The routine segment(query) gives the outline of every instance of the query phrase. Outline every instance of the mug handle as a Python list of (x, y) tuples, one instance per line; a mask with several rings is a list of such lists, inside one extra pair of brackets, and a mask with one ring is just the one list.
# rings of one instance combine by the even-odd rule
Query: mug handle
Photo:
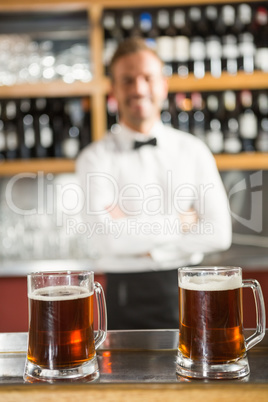
[(265, 312), (265, 307), (264, 300), (262, 292), (261, 287), (258, 281), (256, 280), (247, 279), (242, 281), (242, 288), (248, 287), (252, 289), (254, 297), (256, 309), (256, 331), (250, 336), (245, 340), (246, 350), (248, 350), (254, 346), (262, 340), (265, 334), (266, 321)]
[(106, 304), (104, 292), (102, 287), (100, 283), (96, 282), (94, 282), (94, 290), (96, 298), (97, 303), (98, 323), (98, 328), (97, 332), (94, 336), (95, 345), (95, 349), (98, 349), (101, 344), (103, 343), (106, 338), (107, 332), (107, 317)]

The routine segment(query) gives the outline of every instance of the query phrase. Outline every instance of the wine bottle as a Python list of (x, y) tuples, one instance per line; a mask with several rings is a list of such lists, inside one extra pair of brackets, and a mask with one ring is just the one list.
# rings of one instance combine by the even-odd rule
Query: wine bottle
[(238, 50), (239, 54), (238, 61), (238, 69), (250, 74), (254, 73), (255, 63), (255, 58), (256, 48), (254, 42), (254, 38), (252, 34), (248, 32), (247, 33), (243, 33), (239, 34), (238, 39)]
[(225, 116), (225, 112), (222, 98), (220, 93), (212, 92), (214, 93), (208, 93), (206, 97), (206, 101), (207, 117), (208, 123), (213, 119), (217, 119), (221, 122), (224, 120)]
[(218, 78), (221, 76), (222, 72), (222, 47), (220, 38), (216, 36), (210, 36), (206, 38), (206, 60), (205, 64), (206, 68), (206, 71), (210, 72), (213, 77)]
[(236, 17), (236, 12), (234, 7), (230, 4), (225, 4), (227, 5), (223, 5), (220, 9), (219, 15), (219, 19), (216, 25), (216, 29), (217, 33), (219, 36), (234, 35), (235, 33), (235, 28), (234, 28)]
[(189, 38), (191, 36), (191, 32), (189, 26), (186, 22), (186, 14), (184, 9), (182, 8), (178, 8), (180, 9), (175, 9), (172, 16), (172, 24), (175, 30), (174, 36), (185, 36)]
[(110, 129), (111, 130), (114, 125), (118, 123), (118, 107), (116, 99), (111, 95), (108, 95), (106, 104), (107, 112), (107, 123), (108, 129)]
[(5, 105), (5, 110), (4, 129), (6, 137), (6, 159), (14, 159), (19, 157), (19, 152), (18, 129), (17, 108), (17, 104), (15, 100), (8, 100)]
[(103, 23), (104, 33), (104, 42), (103, 57), (103, 61), (105, 72), (107, 75), (109, 73), (108, 68), (111, 59), (117, 47), (119, 41), (122, 39), (123, 35), (122, 31), (118, 28), (116, 21), (115, 13), (111, 12), (105, 12), (103, 16), (102, 25)]
[(161, 121), (162, 121), (164, 125), (171, 126), (172, 126), (172, 115), (170, 111), (171, 108), (170, 103), (171, 103), (169, 97), (167, 97), (163, 103), (161, 113)]
[(252, 32), (255, 38), (256, 48), (256, 55), (255, 60), (256, 68), (261, 71), (268, 72), (268, 9), (264, 7), (258, 7), (256, 11), (255, 18), (253, 25)]
[(157, 11), (156, 20), (156, 26), (158, 30), (158, 35), (161, 36), (170, 36), (172, 37), (176, 35), (176, 29), (172, 23), (171, 24), (170, 14), (168, 10), (166, 9), (161, 9)]
[(260, 120), (264, 117), (267, 117), (268, 115), (268, 92), (266, 91), (258, 91), (256, 95), (256, 99), (255, 103), (256, 105), (256, 109), (255, 111), (258, 116), (259, 121)]
[(238, 118), (239, 122), (239, 126), (240, 136), (241, 137), (244, 151), (254, 151), (255, 147), (254, 143), (258, 133), (258, 125), (257, 118), (252, 108), (253, 106), (253, 101), (252, 92), (248, 90), (244, 90), (240, 92), (241, 111)]
[(175, 96), (175, 107), (177, 118), (175, 123), (175, 127), (176, 127), (180, 130), (186, 132), (190, 132), (190, 113), (192, 109), (192, 104), (191, 99), (187, 97), (185, 93), (177, 93)]
[(29, 99), (22, 99), (19, 103), (18, 111), (19, 115), (18, 123), (19, 131), (21, 134), (19, 137), (19, 141), (20, 157), (24, 159), (25, 158), (31, 158), (36, 156), (34, 150), (36, 135), (34, 126), (34, 122), (32, 114), (32, 101)]
[(78, 119), (76, 114), (79, 113), (77, 105), (77, 101), (71, 99), (66, 101), (65, 100), (63, 122), (64, 120), (64, 137), (62, 143), (62, 153), (64, 157), (73, 159), (78, 155), (80, 148), (80, 130), (79, 126), (80, 114)]
[(260, 152), (268, 152), (268, 118), (266, 117), (265, 117), (260, 120), (259, 129), (259, 133), (255, 143), (256, 150)]
[(205, 6), (204, 12), (204, 16), (206, 23), (208, 32), (208, 36), (212, 36), (217, 35), (216, 27), (218, 23), (218, 9), (216, 6), (212, 5), (207, 5), (209, 6)]
[(4, 124), (2, 120), (0, 118), (0, 161), (4, 160), (6, 157), (6, 141), (4, 129)]
[(186, 15), (184, 9), (180, 8), (181, 9), (175, 9), (174, 14), (173, 12), (172, 22), (175, 29), (175, 34), (173, 40), (173, 73), (185, 78), (189, 75), (189, 63), (190, 53), (189, 55), (190, 40), (189, 38), (191, 33), (189, 28), (186, 23)]
[(190, 129), (191, 133), (200, 139), (205, 142), (205, 103), (201, 93), (199, 92), (193, 92), (191, 95), (192, 107), (192, 111), (190, 123)]
[(242, 151), (242, 143), (239, 134), (239, 123), (237, 118), (239, 113), (239, 105), (237, 101), (237, 97), (235, 91), (224, 91), (222, 95), (223, 99), (224, 112), (224, 117), (222, 127), (223, 132), (224, 136), (224, 151), (228, 153), (238, 153)]
[(159, 33), (156, 39), (156, 46), (157, 52), (159, 56), (165, 64), (164, 69), (164, 75), (169, 76), (173, 75), (174, 57), (174, 38), (176, 31), (170, 22), (170, 17), (168, 11), (164, 9), (160, 9), (157, 13), (156, 24)]
[(51, 99), (47, 99), (47, 103), (48, 113), (51, 117), (51, 122), (54, 140), (53, 141), (53, 155), (58, 158), (63, 156), (62, 142), (64, 138), (64, 103), (63, 99), (59, 98), (55, 98)]
[(131, 11), (129, 10), (124, 12), (123, 13), (120, 20), (120, 21), (122, 32), (124, 38), (128, 38), (131, 36), (136, 36), (135, 25), (135, 20), (134, 13)]
[(36, 151), (36, 156), (40, 158), (50, 157), (54, 157), (54, 137), (52, 128), (52, 124), (50, 114), (50, 112), (48, 108), (47, 99), (43, 98), (36, 98), (34, 106), (34, 116), (36, 136), (36, 143), (35, 147)]
[(206, 142), (212, 153), (217, 154), (223, 152), (224, 148), (224, 142), (223, 133), (221, 129), (221, 122), (217, 119), (213, 119), (209, 121), (209, 128), (206, 132)]
[(209, 34), (208, 27), (206, 21), (205, 16), (202, 12), (202, 7), (192, 6), (188, 8), (188, 22), (190, 25), (191, 32), (191, 36), (198, 36), (205, 37)]
[(141, 36), (146, 40), (147, 44), (153, 48), (156, 48), (156, 40), (159, 35), (159, 33), (153, 23), (153, 17), (152, 13), (148, 12), (142, 12), (139, 16), (139, 21), (138, 26), (140, 31), (140, 35), (138, 36)]
[(234, 32), (238, 35), (242, 33), (245, 33), (250, 32), (250, 28), (252, 23), (252, 9), (250, 4), (244, 3), (242, 3), (237, 6), (236, 17), (234, 27)]
[(112, 39), (118, 42), (123, 39), (123, 34), (120, 28), (120, 25), (117, 23), (116, 16), (115, 12), (106, 11), (108, 12), (104, 12), (102, 23), (104, 30), (104, 40)]
[(193, 73), (195, 77), (195, 78), (200, 79), (204, 77), (205, 75), (205, 59), (206, 51), (205, 42), (203, 38), (201, 37), (192, 37), (190, 41), (190, 46), (189, 50), (190, 56), (190, 69)]
[(231, 118), (227, 120), (227, 124), (225, 125), (224, 136), (224, 152), (232, 154), (240, 153), (242, 150), (242, 144), (241, 140), (239, 136), (239, 125), (237, 119), (233, 118)]
[(233, 35), (226, 35), (222, 37), (222, 64), (223, 70), (227, 71), (230, 75), (235, 75), (237, 74), (238, 66), (238, 55), (239, 57), (237, 42), (237, 38)]
[(80, 145), (81, 149), (88, 145), (91, 141), (92, 140), (91, 133), (91, 107), (90, 98), (88, 97), (83, 97), (81, 100), (81, 107), (83, 111), (83, 122), (80, 129)]

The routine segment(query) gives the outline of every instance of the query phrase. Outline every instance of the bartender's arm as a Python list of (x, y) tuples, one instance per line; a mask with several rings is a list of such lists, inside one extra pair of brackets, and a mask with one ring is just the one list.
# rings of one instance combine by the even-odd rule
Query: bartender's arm
[[(166, 249), (168, 255), (170, 246), (183, 253), (207, 253), (227, 249), (231, 244), (231, 223), (226, 194), (212, 155), (208, 151), (198, 171), (199, 183), (208, 188), (204, 195), (205, 209), (201, 210), (198, 201), (192, 205), (193, 211), (186, 210), (181, 216), (177, 214), (150, 216), (144, 214), (139, 216), (126, 216), (119, 207), (117, 202), (114, 203), (113, 184), (104, 180), (103, 174), (97, 172), (106, 172), (109, 176), (109, 166), (105, 166), (105, 159), (100, 155), (91, 154), (86, 161), (82, 158), (78, 160), (77, 169), (85, 194), (89, 197), (91, 210), (84, 213), (83, 219), (90, 224), (92, 229), (103, 226), (104, 230), (92, 231), (91, 237), (98, 246), (100, 254), (121, 256), (128, 255), (144, 255), (150, 253), (154, 259), (162, 258), (162, 251)], [(90, 173), (90, 188), (88, 188), (87, 173)], [(179, 230), (165, 230), (166, 227), (171, 228), (179, 228)], [(191, 225), (187, 219), (192, 219)]]

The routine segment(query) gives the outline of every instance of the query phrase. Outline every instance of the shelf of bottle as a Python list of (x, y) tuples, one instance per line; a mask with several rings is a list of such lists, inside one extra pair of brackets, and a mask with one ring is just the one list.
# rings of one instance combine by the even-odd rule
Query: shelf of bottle
[[(45, 174), (52, 173), (52, 174), (69, 173), (73, 173), (75, 170), (75, 161), (70, 159), (60, 158), (49, 158), (47, 159), (40, 159), (20, 160), (6, 161), (0, 162), (0, 176), (11, 176), (23, 173), (36, 173), (41, 172)], [(259, 153), (244, 153), (229, 155), (231, 154), (225, 154), (215, 155), (215, 158), (219, 171), (233, 170), (268, 170), (268, 153)]]
[(240, 71), (235, 75), (231, 75), (226, 72), (223, 72), (221, 78), (216, 78), (207, 73), (203, 79), (197, 79), (192, 73), (186, 78), (182, 78), (178, 76), (174, 75), (169, 78), (169, 91), (171, 92), (212, 91), (219, 91), (229, 89), (235, 90), (248, 89), (266, 89), (268, 85), (268, 73), (260, 71), (256, 71), (252, 74), (247, 74), (241, 71)]
[[(0, 11), (27, 10), (41, 10), (49, 8), (55, 9), (64, 8), (64, 10), (69, 9), (71, 10), (76, 9), (83, 9), (88, 8), (90, 2), (90, 5), (90, 6), (96, 4), (103, 7), (121, 7), (125, 8), (126, 4), (125, 0), (92, 0), (89, 2), (88, 0), (82, 0), (75, 2), (72, 0), (26, 0), (22, 3), (21, 0), (11, 0), (7, 3), (6, 0), (0, 0)], [(168, 6), (207, 4), (211, 3), (215, 4), (226, 3), (226, 0), (166, 0), (164, 5)], [(163, 7), (163, 0), (147, 0), (144, 3), (144, 0), (129, 0), (127, 4), (128, 7), (144, 6), (146, 2), (147, 7), (155, 7), (159, 6)], [(240, 0), (233, 0), (232, 3), (242, 2)], [(260, 0), (251, 0), (251, 2), (256, 2)]]
[[(89, 96), (98, 93), (106, 94), (110, 92), (110, 79), (107, 77), (102, 77), (98, 82), (94, 79), (89, 82), (82, 82), (78, 81), (73, 83), (68, 84), (61, 80), (45, 82), (29, 83), (18, 84), (10, 86), (1, 86), (1, 98), (16, 98), (39, 97), (61, 97), (84, 96)], [(212, 91), (219, 91), (229, 89), (238, 90), (247, 88), (248, 89), (267, 89), (268, 85), (268, 73), (255, 70), (254, 74), (247, 74), (240, 72), (233, 77), (224, 71), (219, 79), (214, 77), (207, 73), (204, 78), (200, 79), (195, 78), (191, 72), (187, 78), (182, 78), (176, 75), (168, 78), (169, 88), (170, 92)]]
[[(105, 82), (96, 82), (96, 79), (89, 82), (84, 82), (78, 81), (71, 83), (67, 83), (61, 80), (56, 80), (54, 81), (41, 82), (29, 83), (25, 83), (17, 84), (9, 86), (1, 86), (1, 98), (24, 98), (51, 97), (61, 97), (84, 96), (89, 96), (93, 94), (102, 90), (105, 92), (107, 85)], [(101, 88), (104, 86), (104, 89)]]

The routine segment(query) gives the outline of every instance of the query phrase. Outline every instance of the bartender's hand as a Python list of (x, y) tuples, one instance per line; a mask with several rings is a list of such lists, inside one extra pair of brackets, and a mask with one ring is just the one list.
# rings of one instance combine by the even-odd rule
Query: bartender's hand
[(192, 225), (197, 223), (198, 221), (198, 215), (194, 208), (190, 208), (185, 214), (179, 214), (180, 221), (181, 225), (181, 228), (184, 233), (190, 232), (191, 228)]

